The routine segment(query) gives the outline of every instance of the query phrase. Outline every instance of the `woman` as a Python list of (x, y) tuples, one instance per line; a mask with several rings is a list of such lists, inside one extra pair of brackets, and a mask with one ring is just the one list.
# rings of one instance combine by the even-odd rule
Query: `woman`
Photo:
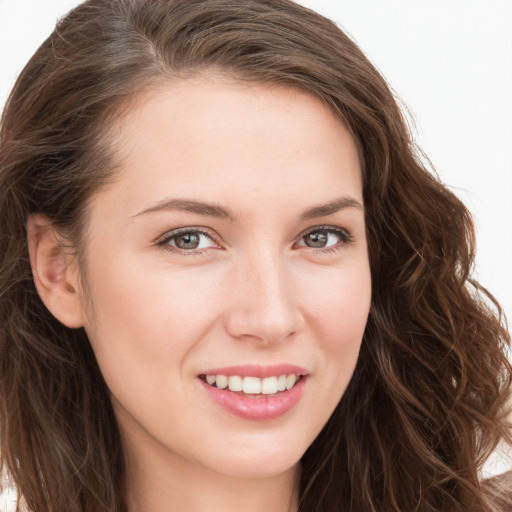
[(1, 454), (28, 510), (47, 511), (227, 510), (324, 511), (496, 510), (504, 499), (478, 481), (481, 464), (502, 438), (510, 440), (505, 408), (511, 371), (504, 353), (510, 338), (500, 322), (500, 306), (487, 307), (486, 292), (469, 277), (474, 245), (471, 217), (457, 198), (437, 182), (417, 160), (403, 118), (385, 82), (358, 49), (333, 23), (287, 0), (136, 1), (89, 0), (68, 15), (31, 60), (15, 85), (2, 120), (0, 159), (1, 286), (0, 305), (2, 385)]

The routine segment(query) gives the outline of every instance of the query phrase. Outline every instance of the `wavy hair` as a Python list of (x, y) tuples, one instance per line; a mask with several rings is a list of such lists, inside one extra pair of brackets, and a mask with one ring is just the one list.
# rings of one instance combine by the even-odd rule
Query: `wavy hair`
[(345, 394), (324, 429), (303, 456), (300, 489), (300, 512), (387, 512), (496, 511), (499, 503), (479, 478), (479, 469), (502, 437), (511, 442), (505, 407), (511, 381), (511, 368), (505, 354), (510, 341), (498, 303), (471, 276), (475, 243), (472, 219), (461, 201), (438, 181), (415, 146), (402, 113), (387, 84), (351, 39), (329, 20), (288, 0), (88, 0), (63, 18), (21, 73), (7, 102), (0, 128), (0, 446), (2, 466), (12, 477), (27, 508), (39, 512), (121, 512), (126, 510), (123, 447), (107, 389), (84, 330), (64, 328), (43, 305), (33, 283), (27, 249), (26, 216), (37, 212), (48, 216), (80, 253), (87, 239), (87, 201), (116, 174), (116, 162), (110, 128), (139, 92), (177, 78), (212, 69), (243, 81), (294, 86), (320, 99), (347, 125), (358, 146), (363, 173), (364, 195), (373, 292), (371, 309), (356, 370)]

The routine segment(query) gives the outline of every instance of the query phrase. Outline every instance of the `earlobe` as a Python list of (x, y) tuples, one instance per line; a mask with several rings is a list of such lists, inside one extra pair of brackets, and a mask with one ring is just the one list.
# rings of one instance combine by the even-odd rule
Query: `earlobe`
[(28, 217), (27, 227), (28, 246), (33, 277), (36, 288), (42, 300), (50, 312), (62, 323), (68, 327), (74, 328), (83, 327), (83, 315), (79, 281), (79, 276), (76, 259), (68, 248), (66, 248), (65, 240), (48, 218), (39, 214), (35, 214)]

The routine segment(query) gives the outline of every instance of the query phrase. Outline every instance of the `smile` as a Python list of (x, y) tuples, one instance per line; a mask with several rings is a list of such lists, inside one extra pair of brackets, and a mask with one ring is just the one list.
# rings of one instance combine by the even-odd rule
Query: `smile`
[(240, 392), (249, 395), (273, 395), (293, 388), (297, 382), (301, 379), (302, 375), (288, 374), (284, 374), (277, 376), (271, 376), (263, 378), (252, 376), (245, 376), (233, 375), (229, 376), (220, 374), (215, 375), (204, 375), (200, 377), (211, 386), (220, 389), (228, 389), (233, 392)]
[(270, 366), (246, 365), (212, 369), (198, 375), (200, 382), (210, 398), (225, 411), (246, 420), (259, 421), (272, 420), (283, 416), (294, 408), (300, 400), (309, 379), (309, 372), (303, 368), (294, 365), (284, 364)]

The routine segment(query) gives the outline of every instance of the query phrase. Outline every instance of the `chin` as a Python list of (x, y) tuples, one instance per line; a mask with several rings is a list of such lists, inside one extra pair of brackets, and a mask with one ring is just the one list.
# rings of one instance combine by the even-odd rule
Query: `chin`
[[(211, 467), (215, 472), (232, 477), (248, 479), (266, 479), (273, 478), (296, 469), (302, 456), (309, 445), (305, 443), (291, 443), (285, 437), (279, 441), (269, 442), (264, 440), (243, 446), (233, 445), (222, 451), (222, 457), (213, 456), (216, 460), (215, 468)], [(222, 463), (218, 464), (221, 459)]]

